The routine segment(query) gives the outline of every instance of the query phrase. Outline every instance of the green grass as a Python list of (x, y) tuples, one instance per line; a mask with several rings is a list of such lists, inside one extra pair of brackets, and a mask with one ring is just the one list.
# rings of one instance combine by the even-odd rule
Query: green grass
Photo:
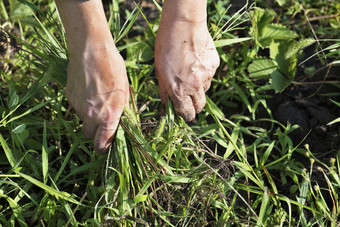
[[(250, 2), (238, 11), (231, 13), (226, 0), (208, 1), (209, 28), (221, 58), (221, 64), (213, 80), (204, 111), (197, 116), (197, 121), (189, 125), (176, 115), (171, 105), (167, 106), (165, 117), (159, 114), (161, 107), (158, 88), (154, 72), (153, 57), (154, 37), (158, 27), (159, 19), (147, 22), (146, 32), (141, 33), (136, 21), (138, 15), (146, 19), (143, 13), (143, 3), (130, 12), (126, 10), (120, 17), (117, 11), (125, 1), (111, 1), (108, 21), (118, 48), (125, 57), (131, 88), (130, 102), (131, 108), (125, 110), (121, 123), (109, 153), (103, 156), (97, 155), (93, 150), (92, 141), (85, 139), (81, 132), (81, 123), (67, 103), (65, 95), (66, 71), (68, 56), (65, 37), (53, 1), (37, 0), (32, 2), (12, 0), (0, 3), (1, 23), (1, 41), (7, 53), (1, 52), (0, 109), (0, 226), (220, 226), (339, 226), (340, 204), (340, 151), (338, 146), (331, 154), (328, 162), (303, 142), (309, 135), (297, 143), (293, 142), (292, 132), (299, 130), (299, 125), (283, 124), (278, 122), (268, 104), (274, 89), (281, 90), (295, 82), (296, 67), (303, 67), (302, 49), (308, 45), (304, 43), (309, 38), (318, 45), (314, 54), (321, 61), (326, 62), (326, 70), (339, 62), (339, 17), (330, 17), (323, 20), (312, 30), (307, 24), (303, 12), (313, 12), (318, 16), (335, 14), (339, 9), (339, 4), (302, 1), (303, 9), (298, 4), (286, 5), (284, 0), (268, 6), (264, 1)], [(276, 68), (269, 72), (262, 64), (256, 65), (261, 59)], [(285, 53), (278, 46), (286, 44), (288, 40), (293, 43)], [(272, 59), (263, 52), (266, 48), (272, 53), (276, 57)], [(336, 99), (340, 96), (338, 91), (329, 98)], [(260, 69), (261, 74), (248, 75)], [(316, 70), (305, 67), (305, 71)], [(293, 29), (291, 23), (296, 22)], [(338, 83), (332, 85), (339, 88)]]

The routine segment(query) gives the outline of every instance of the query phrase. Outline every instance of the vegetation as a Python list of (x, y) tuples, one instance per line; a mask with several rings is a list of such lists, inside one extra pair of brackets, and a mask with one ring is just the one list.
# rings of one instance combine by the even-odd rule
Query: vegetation
[[(92, 141), (86, 139), (81, 132), (81, 123), (67, 102), (65, 95), (66, 73), (68, 57), (66, 40), (54, 2), (50, 0), (9, 0), (0, 2), (1, 23), (0, 38), (0, 95), (0, 226), (215, 226), (340, 226), (340, 132), (339, 128), (340, 104), (339, 75), (335, 72), (340, 61), (339, 19), (340, 4), (335, 1), (281, 0), (248, 2), (239, 7), (232, 6), (229, 0), (208, 0), (208, 25), (221, 59), (221, 64), (213, 80), (204, 111), (198, 115), (195, 123), (188, 124), (175, 114), (170, 102), (164, 115), (160, 115), (161, 105), (153, 62), (154, 39), (160, 19), (148, 20), (147, 11), (159, 12), (162, 4), (154, 0), (151, 4), (137, 3), (131, 8), (132, 1), (118, 1), (104, 2), (109, 24), (119, 50), (125, 58), (131, 88), (130, 109), (126, 109), (108, 155), (97, 155), (93, 150)], [(282, 118), (286, 110), (292, 110), (290, 105), (299, 107), (291, 115), (298, 116), (304, 104), (308, 119), (296, 121), (294, 117)], [(318, 106), (326, 106), (333, 119), (324, 122), (320, 117), (325, 111), (319, 111)], [(288, 101), (287, 97), (294, 98), (295, 102)], [(321, 150), (324, 139), (327, 143)]]

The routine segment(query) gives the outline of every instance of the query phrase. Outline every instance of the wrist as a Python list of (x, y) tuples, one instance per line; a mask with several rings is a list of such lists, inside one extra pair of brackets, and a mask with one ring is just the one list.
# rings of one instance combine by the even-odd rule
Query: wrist
[(115, 49), (113, 38), (108, 25), (104, 12), (102, 1), (98, 0), (94, 0), (83, 2), (79, 0), (55, 0), (58, 7), (58, 11), (62, 20), (66, 33), (68, 43), (68, 47), (71, 55), (80, 54), (88, 51), (92, 51), (104, 49)]
[(165, 0), (163, 8), (162, 16), (162, 20), (183, 22), (193, 24), (199, 24), (206, 23), (207, 17), (206, 7), (207, 5), (207, 0)]
[(113, 50), (117, 51), (116, 47), (115, 46), (113, 38), (110, 32), (104, 33), (103, 30), (98, 30), (98, 32), (96, 32), (82, 33), (76, 36), (67, 36), (68, 44), (68, 48), (71, 56), (72, 55), (73, 55), (89, 51), (93, 52), (96, 51), (103, 51), (108, 50), (112, 51)]

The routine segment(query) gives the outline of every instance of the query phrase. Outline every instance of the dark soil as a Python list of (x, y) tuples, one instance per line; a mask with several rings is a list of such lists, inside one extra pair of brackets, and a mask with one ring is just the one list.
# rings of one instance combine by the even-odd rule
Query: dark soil
[[(274, 118), (286, 126), (288, 121), (289, 122), (294, 125), (299, 125), (300, 129), (293, 132), (291, 136), (295, 145), (304, 140), (303, 144), (309, 144), (310, 150), (320, 157), (326, 157), (330, 158), (329, 154), (334, 157), (340, 148), (339, 124), (328, 125), (328, 123), (340, 116), (340, 108), (330, 101), (331, 99), (338, 102), (340, 101), (340, 96), (328, 96), (329, 94), (338, 92), (339, 94), (340, 89), (332, 84), (323, 84), (324, 80), (319, 76), (315, 76), (314, 78), (301, 85), (292, 85), (282, 93), (273, 95), (273, 98), (268, 101), (270, 108), (274, 113)], [(340, 81), (340, 67), (335, 67), (330, 70), (327, 80), (336, 81)], [(322, 72), (320, 75), (324, 75)]]

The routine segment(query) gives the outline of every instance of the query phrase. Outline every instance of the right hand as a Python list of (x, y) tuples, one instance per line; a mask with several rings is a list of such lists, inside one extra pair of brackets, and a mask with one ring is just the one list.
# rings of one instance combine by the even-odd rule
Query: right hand
[(159, 82), (161, 101), (165, 107), (167, 103), (167, 96), (169, 96), (173, 103), (175, 111), (187, 121), (193, 121), (197, 113), (201, 112), (205, 105), (206, 101), (205, 93), (209, 88), (214, 74), (220, 63), (220, 59), (206, 25), (206, 22), (196, 23), (177, 21), (172, 18), (163, 17), (158, 30), (155, 45), (155, 61), (156, 75)]
[(66, 95), (70, 104), (75, 110), (80, 119), (83, 120), (83, 132), (85, 136), (90, 139), (94, 139), (94, 147), (95, 151), (101, 154), (105, 153), (112, 142), (114, 134), (118, 126), (124, 106), (128, 105), (129, 97), (129, 89), (125, 66), (123, 59), (112, 42), (112, 44), (105, 48), (80, 51), (71, 53), (68, 69), (66, 91)]

